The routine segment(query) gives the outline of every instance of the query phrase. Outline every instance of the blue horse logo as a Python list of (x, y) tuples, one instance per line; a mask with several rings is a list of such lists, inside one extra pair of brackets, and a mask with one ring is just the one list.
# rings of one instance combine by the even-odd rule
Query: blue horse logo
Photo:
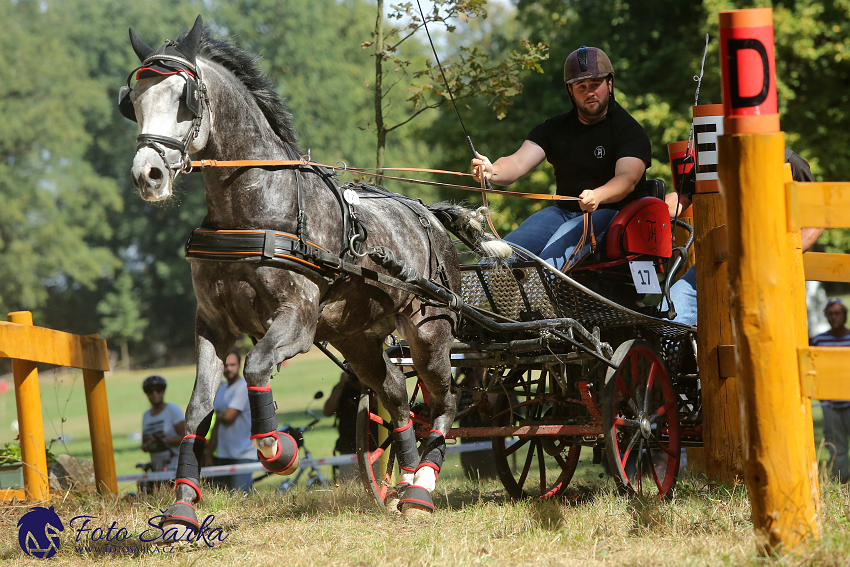
[(19, 529), (18, 538), (20, 547), (27, 555), (41, 559), (46, 559), (55, 555), (59, 548), (61, 543), (59, 532), (64, 531), (64, 526), (52, 506), (50, 508), (40, 507), (34, 507), (19, 520), (17, 525)]

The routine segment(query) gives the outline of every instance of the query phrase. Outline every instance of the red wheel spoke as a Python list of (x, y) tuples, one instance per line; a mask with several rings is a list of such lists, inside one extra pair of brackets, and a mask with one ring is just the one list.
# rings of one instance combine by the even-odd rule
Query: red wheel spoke
[(644, 396), (643, 410), (646, 414), (649, 410), (649, 402), (653, 384), (655, 376), (655, 372), (657, 367), (655, 362), (653, 361), (650, 367), (647, 379), (646, 388)]
[(546, 492), (546, 466), (544, 458), (544, 452), (542, 444), (542, 440), (538, 440), (537, 446), (538, 460), (538, 464), (540, 471), (540, 493), (542, 494)]
[(636, 442), (640, 436), (640, 432), (641, 431), (637, 430), (632, 437), (628, 445), (624, 454), (621, 459), (622, 463), (625, 463), (628, 459), (628, 457)]
[(562, 470), (567, 468), (567, 462), (560, 456), (562, 455), (555, 453), (554, 458)]
[(530, 446), (522, 472), (519, 479), (517, 483), (520, 488), (524, 487), (525, 480), (530, 469), (531, 464), (533, 460), (536, 444), (532, 442), (531, 446)]
[(622, 417), (618, 417), (614, 419), (614, 425), (619, 425), (624, 427), (635, 428), (639, 428), (639, 423), (635, 420), (629, 419)]
[(653, 437), (649, 437), (656, 447), (671, 457), (677, 458), (678, 452), (676, 450), (664, 445), (657, 440)]
[(380, 448), (375, 451), (371, 453), (370, 452), (369, 459), (370, 464), (374, 464), (375, 461), (379, 459), (384, 452), (384, 449)]
[(616, 375), (616, 385), (624, 400), (630, 399), (630, 392), (626, 387), (624, 382), (622, 378), (622, 375), (619, 371)]
[(511, 455), (526, 444), (532, 439), (527, 437), (515, 442), (511, 445), (505, 449), (504, 456), (509, 456)]
[(380, 415), (370, 412), (369, 415), (369, 419), (374, 422), (387, 428), (388, 429), (392, 429), (391, 424), (383, 419)]
[(652, 415), (649, 419), (650, 423), (656, 423), (657, 419), (667, 414), (667, 408), (666, 404), (657, 409)]
[(638, 454), (636, 466), (636, 479), (638, 486), (638, 493), (642, 495), (643, 494), (642, 485), (643, 470), (642, 465), (644, 458), (644, 439), (641, 437), (638, 448)]

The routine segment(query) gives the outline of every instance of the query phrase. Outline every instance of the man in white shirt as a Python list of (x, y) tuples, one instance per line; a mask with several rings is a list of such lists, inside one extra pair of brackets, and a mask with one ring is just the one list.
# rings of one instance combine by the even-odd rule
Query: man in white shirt
[[(224, 375), (226, 382), (219, 387), (214, 400), (214, 408), (216, 420), (207, 450), (209, 456), (217, 447), (218, 453), (212, 462), (216, 465), (226, 465), (258, 462), (257, 451), (250, 440), (251, 432), (251, 417), (248, 394), (247, 383), (240, 373), (241, 356), (234, 350), (225, 358)], [(252, 472), (219, 477), (219, 483), (233, 490), (250, 491), (253, 483)]]

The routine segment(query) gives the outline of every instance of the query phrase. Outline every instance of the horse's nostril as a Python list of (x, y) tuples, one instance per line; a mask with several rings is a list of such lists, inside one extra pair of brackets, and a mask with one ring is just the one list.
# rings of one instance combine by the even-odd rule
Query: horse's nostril
[(157, 168), (152, 168), (150, 172), (149, 173), (149, 178), (156, 181), (162, 178), (162, 172)]

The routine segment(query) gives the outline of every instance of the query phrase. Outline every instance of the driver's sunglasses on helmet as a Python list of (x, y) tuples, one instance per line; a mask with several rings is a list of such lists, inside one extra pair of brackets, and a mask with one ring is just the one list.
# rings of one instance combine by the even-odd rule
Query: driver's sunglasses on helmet
[(162, 393), (166, 390), (165, 386), (157, 385), (155, 386), (144, 387), (144, 393), (149, 394), (155, 392)]

